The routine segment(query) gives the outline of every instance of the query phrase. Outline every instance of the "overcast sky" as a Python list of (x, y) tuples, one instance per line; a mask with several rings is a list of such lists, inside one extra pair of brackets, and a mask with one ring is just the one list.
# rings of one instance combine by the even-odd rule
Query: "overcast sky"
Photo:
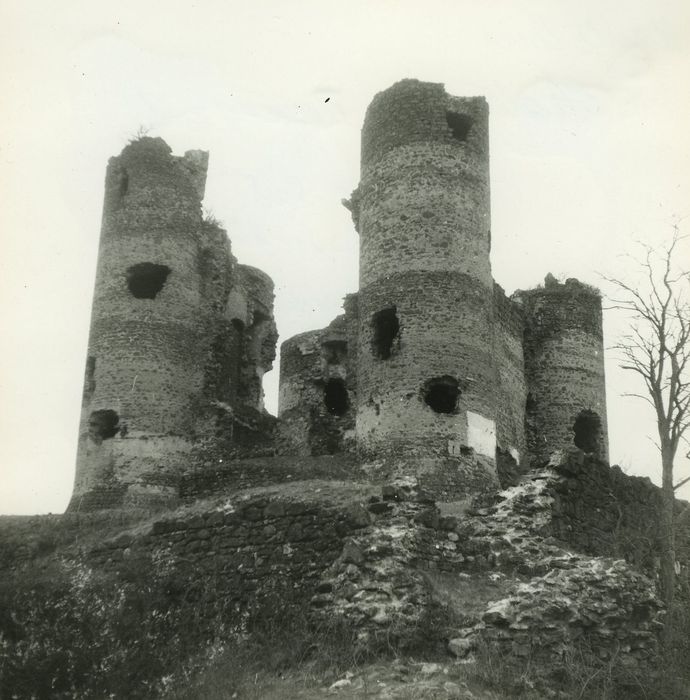
[[(106, 164), (141, 126), (166, 140), (177, 155), (196, 147), (211, 151), (205, 206), (224, 222), (239, 260), (266, 270), (276, 282), (276, 315), (281, 341), (299, 332), (324, 326), (339, 313), (342, 297), (357, 288), (357, 235), (341, 202), (359, 182), (359, 133), (366, 107), (375, 93), (404, 77), (444, 83), (452, 95), (486, 95), (490, 105), (493, 273), (507, 292), (538, 284), (547, 272), (599, 284), (597, 273), (629, 275), (634, 271), (624, 257), (636, 238), (656, 246), (669, 238), (674, 224), (690, 234), (690, 4), (685, 0), (603, 0), (385, 1), (277, 1), (117, 2), (28, 0), (0, 4), (0, 77), (3, 98), (0, 149), (0, 315), (0, 513), (61, 512), (71, 492)], [(658, 459), (649, 439), (655, 423), (645, 404), (619, 395), (634, 388), (609, 356), (606, 369), (612, 462), (659, 482)], [(278, 365), (265, 379), (268, 409), (276, 411)], [(607, 346), (613, 343), (621, 325), (610, 317), (605, 326)], [(690, 475), (690, 463), (677, 460), (677, 477)]]

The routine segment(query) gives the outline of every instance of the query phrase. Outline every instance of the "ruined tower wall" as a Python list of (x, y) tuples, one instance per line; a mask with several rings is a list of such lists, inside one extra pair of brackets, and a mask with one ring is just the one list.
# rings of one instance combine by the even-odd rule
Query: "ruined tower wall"
[(195, 235), (201, 227), (201, 201), (204, 189), (207, 154), (192, 151), (183, 158), (172, 157), (169, 147), (160, 139), (144, 138), (126, 147), (120, 156), (110, 160), (106, 176), (104, 209), (95, 286), (74, 493), (70, 507), (79, 507), (92, 490), (108, 485), (105, 501), (120, 498), (128, 485), (136, 483), (152, 462), (163, 458), (175, 464), (190, 450), (188, 439), (194, 422), (190, 401), (203, 387), (203, 370), (200, 364), (198, 340), (204, 329), (197, 241)]
[(280, 379), (278, 415), (280, 422), (281, 450), (286, 453), (306, 456), (312, 454), (312, 434), (317, 417), (323, 403), (323, 385), (321, 350), (321, 340), (322, 330), (306, 331), (293, 337), (281, 344)]
[(333, 454), (351, 448), (354, 423), (354, 400), (355, 392), (354, 377), (349, 371), (347, 324), (346, 317), (340, 316), (325, 329), (302, 333), (287, 340), (281, 346), (279, 409), (280, 427), (280, 450), (286, 454), (311, 455)]
[(526, 404), (526, 427), (527, 447), (532, 457), (541, 460), (546, 459), (554, 450), (567, 450), (576, 446), (606, 461), (608, 457), (608, 447), (601, 298), (597, 290), (572, 279), (561, 284), (548, 278), (545, 287), (516, 293), (513, 298), (523, 307), (526, 321), (524, 341), (525, 365), (528, 393)]
[(239, 400), (242, 404), (259, 411), (263, 410), (263, 390), (262, 383), (264, 374), (272, 369), (278, 335), (273, 315), (274, 301), (274, 285), (270, 277), (259, 269), (245, 265), (238, 265), (239, 286), (244, 293), (243, 297), (246, 301), (247, 314), (243, 330), (243, 355), (240, 375)]
[[(490, 234), (489, 201), (488, 108), (484, 98), (454, 98), (445, 93), (442, 85), (404, 80), (376, 96), (367, 111), (362, 132), (361, 180), (349, 203), (360, 238), (360, 288), (359, 295), (357, 433), (358, 448), (365, 455), (448, 455), (466, 444), (493, 456), (495, 409), (495, 370), (492, 359), (493, 288), (489, 260)], [(430, 389), (443, 403), (441, 412), (427, 404)]]
[[(198, 439), (215, 432), (218, 418), (216, 404), (240, 404), (249, 400), (241, 395), (241, 375), (252, 362), (246, 336), (230, 310), (262, 305), (265, 328), (272, 325), (272, 298), (268, 304), (267, 282), (250, 284), (232, 256), (225, 230), (202, 220), (201, 202), (204, 192), (208, 154), (194, 150), (176, 158), (162, 139), (145, 137), (128, 145), (119, 156), (110, 160), (106, 176), (104, 205), (85, 378), (75, 483), (70, 510), (81, 510), (173, 498), (176, 492), (171, 480), (186, 465)], [(267, 342), (262, 342), (261, 369), (269, 367)], [(256, 407), (260, 402), (260, 386), (253, 389)]]

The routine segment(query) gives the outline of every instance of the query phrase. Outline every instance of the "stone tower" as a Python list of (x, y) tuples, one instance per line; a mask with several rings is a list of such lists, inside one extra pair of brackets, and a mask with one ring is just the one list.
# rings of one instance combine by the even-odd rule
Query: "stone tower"
[(496, 484), (512, 484), (533, 462), (547, 460), (553, 451), (577, 448), (606, 460), (607, 442), (601, 300), (597, 291), (573, 279), (561, 285), (549, 276), (545, 286), (507, 296), (491, 275), (488, 108), (484, 97), (450, 97), (441, 85), (405, 79), (375, 96), (367, 111), (362, 132), (360, 183), (346, 204), (359, 236), (360, 269), (359, 292), (346, 296), (344, 312), (326, 328), (301, 334), (284, 342), (279, 411), (284, 450), (302, 455), (357, 451), (371, 476), (415, 475), (441, 500)]
[(597, 290), (570, 278), (563, 285), (548, 275), (543, 287), (514, 293), (513, 298), (525, 311), (524, 349), (527, 390), (525, 409), (525, 426), (527, 446), (532, 459), (543, 462), (553, 451), (572, 449), (573, 445), (606, 461), (608, 456), (604, 354), (601, 296)]
[[(272, 315), (273, 283), (261, 270), (236, 264), (225, 231), (201, 217), (208, 158), (206, 151), (190, 151), (177, 158), (162, 139), (145, 137), (130, 144), (108, 163), (102, 222), (83, 397), (75, 485), (69, 509), (79, 510), (169, 499), (176, 495), (174, 475), (189, 464), (192, 453), (207, 438), (217, 435), (220, 428), (237, 437), (232, 424), (243, 411), (261, 415), (262, 408), (261, 376), (272, 366), (276, 336)], [(252, 416), (242, 415), (240, 424), (252, 428)]]
[(364, 456), (457, 457), (462, 446), (495, 459), (495, 369), (493, 359), (493, 285), (489, 257), (491, 241), (490, 224), (488, 105), (483, 97), (454, 97), (447, 94), (442, 85), (404, 79), (376, 96), (367, 111), (362, 132), (360, 183), (348, 204), (360, 237), (360, 269), (356, 423), (357, 444)]

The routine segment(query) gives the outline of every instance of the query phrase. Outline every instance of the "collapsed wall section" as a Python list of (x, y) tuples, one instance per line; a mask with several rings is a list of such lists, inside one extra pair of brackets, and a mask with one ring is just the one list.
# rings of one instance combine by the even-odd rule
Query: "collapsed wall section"
[(239, 403), (262, 411), (264, 397), (262, 383), (264, 374), (272, 369), (276, 354), (276, 346), (278, 335), (273, 315), (274, 299), (274, 285), (270, 277), (259, 269), (245, 265), (238, 265), (239, 282), (244, 292), (247, 312), (244, 321), (244, 327), (240, 326), (244, 333), (243, 353), (238, 394)]
[(280, 449), (284, 454), (311, 455), (334, 454), (351, 448), (353, 440), (355, 387), (349, 351), (348, 324), (346, 316), (340, 316), (325, 329), (303, 333), (286, 340), (281, 347), (279, 414)]
[[(638, 569), (655, 576), (659, 567), (659, 554), (663, 545), (661, 527), (663, 507), (661, 490), (647, 478), (631, 476), (623, 473), (618, 466), (611, 467), (597, 458), (574, 451), (551, 466), (557, 478), (550, 480), (549, 490), (553, 498), (551, 530), (553, 535), (578, 551), (593, 555), (621, 557)], [(690, 582), (690, 504), (678, 499), (675, 503), (675, 547), (679, 586), (683, 580), (686, 591)]]
[(572, 278), (561, 284), (549, 275), (543, 287), (532, 290), (515, 292), (512, 299), (523, 308), (525, 319), (524, 349), (527, 392), (525, 406), (525, 424), (527, 447), (533, 460), (544, 461), (556, 450), (570, 450), (573, 446), (607, 461), (608, 445), (601, 296), (597, 290)]

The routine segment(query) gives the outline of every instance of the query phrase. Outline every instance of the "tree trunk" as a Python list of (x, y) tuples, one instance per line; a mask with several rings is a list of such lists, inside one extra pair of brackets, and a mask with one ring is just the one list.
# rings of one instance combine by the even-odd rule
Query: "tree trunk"
[(663, 468), (662, 489), (662, 505), (660, 535), (660, 584), (662, 598), (669, 610), (673, 602), (675, 587), (675, 548), (674, 525), (674, 508), (673, 467), (673, 456), (668, 448), (662, 450), (662, 464)]

